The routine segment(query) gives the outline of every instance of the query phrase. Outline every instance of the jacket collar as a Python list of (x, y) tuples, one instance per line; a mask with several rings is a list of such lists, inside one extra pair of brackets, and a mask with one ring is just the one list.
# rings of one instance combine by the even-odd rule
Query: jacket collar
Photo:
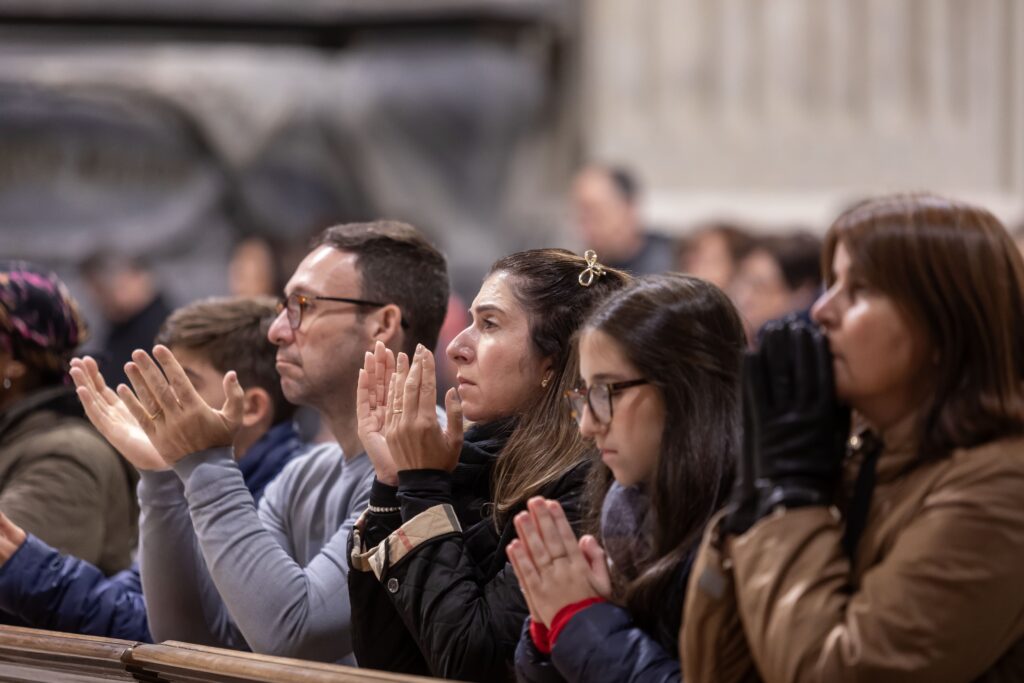
[(891, 481), (898, 478), (914, 467), (917, 457), (917, 443), (916, 434), (918, 427), (917, 412), (908, 415), (887, 429), (879, 432), (863, 423), (848, 442), (850, 456), (849, 461), (851, 466), (848, 471), (851, 479), (855, 476), (867, 450), (880, 445), (882, 452), (876, 466), (876, 479), (878, 483)]
[(901, 476), (914, 466), (917, 456), (917, 446), (918, 414), (916, 410), (885, 430), (881, 431), (880, 435), (883, 445), (883, 452), (878, 463), (877, 477), (878, 481), (890, 481)]

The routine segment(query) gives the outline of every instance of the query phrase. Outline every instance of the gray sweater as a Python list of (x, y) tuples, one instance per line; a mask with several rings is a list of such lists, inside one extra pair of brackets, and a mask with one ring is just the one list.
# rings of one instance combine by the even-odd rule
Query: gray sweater
[(217, 449), (191, 454), (175, 465), (173, 472), (144, 472), (139, 487), (141, 518), (140, 555), (143, 587), (151, 632), (156, 641), (170, 639), (235, 648), (249, 648), (258, 653), (353, 664), (347, 579), (346, 546), (355, 519), (367, 508), (374, 471), (365, 453), (346, 461), (338, 444), (323, 444), (294, 459), (266, 489), (257, 509), (229, 449)]

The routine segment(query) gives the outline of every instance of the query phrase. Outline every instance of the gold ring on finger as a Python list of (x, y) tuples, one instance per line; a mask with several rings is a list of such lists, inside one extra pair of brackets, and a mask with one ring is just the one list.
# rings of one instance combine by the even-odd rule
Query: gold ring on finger
[(154, 421), (163, 414), (162, 408), (158, 408), (155, 412), (151, 414), (147, 413), (147, 417), (150, 421)]

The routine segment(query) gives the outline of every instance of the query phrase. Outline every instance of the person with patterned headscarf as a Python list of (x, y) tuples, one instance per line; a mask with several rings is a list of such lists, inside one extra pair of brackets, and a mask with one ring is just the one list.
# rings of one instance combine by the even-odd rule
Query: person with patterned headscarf
[(88, 333), (77, 304), (64, 284), (55, 274), (25, 261), (0, 261), (0, 510), (16, 524), (64, 552), (86, 559), (108, 574), (128, 567), (137, 537), (137, 505), (134, 495), (135, 473), (88, 423), (67, 374), (70, 359)]

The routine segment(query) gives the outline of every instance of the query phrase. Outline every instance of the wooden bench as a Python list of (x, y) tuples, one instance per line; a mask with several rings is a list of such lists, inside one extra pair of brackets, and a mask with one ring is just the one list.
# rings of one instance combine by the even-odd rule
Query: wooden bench
[(22, 683), (86, 683), (100, 681), (144, 681), (154, 683), (354, 683), (366, 681), (380, 683), (407, 683), (437, 681), (433, 679), (285, 658), (268, 656), (172, 641), (159, 644), (145, 644), (129, 641), (77, 635), (0, 625), (0, 680)]
[(131, 641), (85, 636), (9, 626), (0, 626), (0, 679), (19, 681), (129, 681), (137, 680), (125, 668), (122, 658), (135, 644)]

